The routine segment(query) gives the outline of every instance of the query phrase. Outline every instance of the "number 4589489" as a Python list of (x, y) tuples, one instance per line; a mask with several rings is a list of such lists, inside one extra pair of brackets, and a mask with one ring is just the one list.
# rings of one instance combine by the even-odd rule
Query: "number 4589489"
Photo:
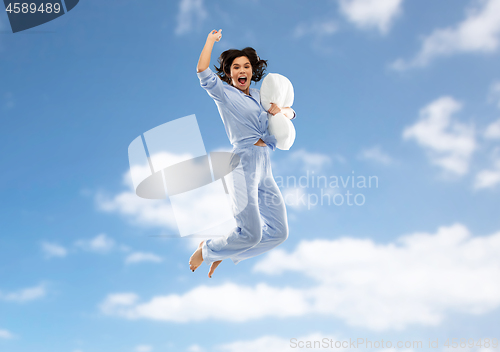
[(9, 3), (7, 7), (6, 6), (6, 11), (10, 13), (33, 13), (37, 12), (46, 13), (58, 13), (61, 11), (61, 7), (59, 3), (54, 3), (49, 2), (45, 3), (41, 3), (37, 9), (37, 4), (33, 3)]
[(467, 348), (465, 347), (471, 348), (475, 347), (484, 348), (498, 348), (498, 339), (494, 338), (491, 339), (487, 338), (476, 340), (472, 338), (467, 339), (463, 338), (452, 338), (450, 344), (450, 339), (447, 339), (443, 346), (450, 348)]

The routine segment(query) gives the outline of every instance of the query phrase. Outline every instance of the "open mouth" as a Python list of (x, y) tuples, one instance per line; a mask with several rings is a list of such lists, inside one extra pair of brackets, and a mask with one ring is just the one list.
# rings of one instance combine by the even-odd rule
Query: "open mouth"
[(238, 78), (238, 81), (240, 85), (244, 86), (246, 84), (247, 78), (245, 77), (242, 77)]

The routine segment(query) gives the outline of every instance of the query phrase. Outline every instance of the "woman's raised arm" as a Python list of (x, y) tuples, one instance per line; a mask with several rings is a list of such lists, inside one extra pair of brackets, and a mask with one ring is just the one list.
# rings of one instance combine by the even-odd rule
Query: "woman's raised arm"
[(209, 33), (204, 47), (200, 55), (197, 67), (197, 72), (201, 72), (205, 70), (209, 67), (211, 58), (211, 53), (215, 42), (220, 40), (222, 35), (222, 29), (218, 30), (220, 31), (213, 30)]

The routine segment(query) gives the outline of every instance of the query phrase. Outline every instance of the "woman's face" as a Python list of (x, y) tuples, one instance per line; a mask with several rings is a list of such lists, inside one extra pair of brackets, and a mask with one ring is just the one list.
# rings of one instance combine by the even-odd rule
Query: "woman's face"
[(242, 91), (248, 95), (252, 76), (252, 67), (249, 60), (246, 56), (242, 56), (234, 59), (231, 65), (231, 70), (230, 74), (232, 83), (233, 86)]

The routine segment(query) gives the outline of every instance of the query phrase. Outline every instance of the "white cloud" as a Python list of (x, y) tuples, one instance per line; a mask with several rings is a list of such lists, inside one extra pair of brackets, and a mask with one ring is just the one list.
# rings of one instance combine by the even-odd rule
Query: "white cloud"
[(75, 245), (84, 249), (88, 251), (100, 253), (107, 253), (115, 248), (115, 241), (107, 236), (105, 233), (97, 235), (95, 238), (88, 240), (79, 240), (75, 242)]
[(236, 322), (241, 322), (270, 316), (283, 318), (303, 315), (310, 309), (308, 303), (301, 290), (290, 288), (274, 288), (262, 283), (258, 284), (254, 287), (237, 285), (232, 283), (228, 283), (218, 286), (209, 286), (201, 285), (181, 295), (175, 294), (153, 297), (149, 302), (139, 303), (139, 297), (132, 293), (112, 294), (107, 297), (101, 305), (101, 311), (105, 314), (123, 317), (129, 319), (148, 319), (164, 321), (180, 322), (201, 321), (209, 319), (217, 319)]
[(403, 0), (339, 0), (340, 10), (343, 15), (351, 22), (360, 28), (367, 29), (376, 28), (380, 33), (384, 34), (388, 33), (393, 22), (401, 13), (401, 11)]
[[(97, 205), (100, 210), (122, 214), (131, 222), (141, 226), (154, 226), (170, 230), (180, 236), (180, 231), (178, 227), (178, 223), (186, 224), (193, 220), (193, 214), (197, 215), (195, 221), (199, 224), (204, 224), (211, 223), (214, 216), (219, 216), (223, 203), (228, 201), (227, 196), (218, 194), (214, 197), (213, 193), (208, 192), (199, 198), (195, 199), (184, 197), (184, 203), (178, 203), (175, 214), (169, 200), (165, 199), (160, 200), (150, 199), (143, 199), (136, 195), (134, 191), (130, 190), (121, 193), (111, 198), (106, 197), (100, 194), (96, 196)], [(187, 236), (186, 246), (190, 248), (194, 246), (197, 247), (200, 241), (207, 236), (199, 235), (199, 237)]]
[(314, 36), (315, 38), (319, 38), (332, 35), (338, 31), (338, 27), (334, 20), (329, 20), (321, 21), (317, 20), (309, 23), (299, 23), (295, 28), (292, 35), (296, 38), (301, 38), (305, 36)]
[(0, 291), (0, 300), (7, 301), (18, 302), (20, 303), (35, 300), (44, 297), (46, 294), (46, 290), (44, 284), (37, 285), (39, 286), (24, 289), (17, 291), (8, 293)]
[[(362, 338), (357, 339), (347, 338), (343, 338), (329, 334), (325, 334), (318, 332), (314, 332), (307, 335), (292, 335), (285, 338), (273, 335), (266, 335), (258, 337), (254, 339), (242, 340), (238, 340), (226, 343), (220, 343), (213, 346), (209, 349), (210, 351), (225, 352), (283, 352), (296, 349), (300, 350), (315, 351), (322, 351), (334, 348), (339, 351), (350, 351), (356, 349), (363, 348), (369, 343), (368, 339)], [(187, 348), (187, 352), (201, 352), (208, 351), (195, 343)], [(403, 352), (413, 352), (409, 349), (401, 350)], [(376, 341), (371, 339), (372, 345)], [(381, 351), (388, 352), (389, 349)], [(383, 344), (386, 346), (387, 342)]]
[[(329, 345), (325, 345), (325, 341), (340, 341), (339, 339), (333, 336), (319, 333), (314, 333), (306, 336), (296, 336), (286, 339), (281, 337), (269, 335), (263, 336), (253, 340), (241, 340), (218, 345), (213, 350), (224, 352), (252, 352), (256, 351), (263, 352), (288, 352), (291, 350), (297, 349), (311, 351), (324, 351), (333, 348)], [(334, 350), (345, 351), (350, 348), (339, 347)]]
[(473, 1), (473, 5), (466, 10), (466, 18), (456, 26), (447, 28), (434, 30), (432, 34), (423, 39), (423, 43), (421, 48), (417, 55), (412, 59), (407, 61), (402, 59), (398, 59), (392, 64), (392, 68), (399, 70), (403, 70), (413, 67), (422, 67), (427, 65), (434, 59), (440, 56), (447, 56), (459, 53), (475, 52), (482, 53), (490, 53), (496, 51), (498, 47), (500, 32), (500, 2), (497, 0), (481, 0), (477, 1)]
[(133, 304), (137, 301), (138, 297), (136, 294), (132, 293), (122, 293), (118, 294), (114, 294), (108, 295), (108, 296), (106, 300), (101, 306), (101, 310), (102, 310), (107, 313), (109, 309), (110, 309), (117, 306), (128, 306)]
[(276, 248), (254, 267), (255, 272), (276, 275), (289, 271), (302, 274), (317, 283), (304, 288), (272, 287), (262, 282), (252, 287), (230, 283), (214, 286), (201, 285), (182, 294), (171, 294), (153, 297), (148, 301), (140, 302), (139, 296), (133, 293), (110, 294), (103, 302), (100, 307), (102, 313), (129, 319), (146, 319), (176, 322), (204, 321), (215, 319), (234, 322), (242, 322), (269, 317), (282, 318), (302, 317), (308, 314), (320, 314), (344, 320), (346, 324), (376, 330), (403, 329), (411, 325), (438, 326), (449, 313), (482, 314), (490, 312), (500, 307), (500, 269), (500, 232), (487, 236), (473, 237), (465, 226), (456, 224), (446, 227), (439, 227), (435, 233), (418, 232), (402, 236), (390, 243), (378, 244), (369, 239), (342, 238), (334, 240), (301, 241), (292, 253)]
[[(150, 155), (150, 160), (156, 169), (160, 170), (172, 165), (192, 159), (195, 156), (190, 153), (173, 153), (164, 151), (160, 151)], [(130, 189), (134, 191), (134, 179), (137, 185), (145, 179), (151, 176), (151, 168), (149, 162), (143, 163), (134, 163), (127, 172), (123, 174), (122, 183)]]
[(479, 189), (492, 188), (500, 184), (500, 147), (498, 147), (493, 150), (492, 157), (492, 167), (488, 169), (484, 169), (478, 172), (475, 177), (474, 188)]
[[(131, 169), (122, 174), (122, 182), (128, 189), (112, 197), (100, 193), (96, 194), (95, 200), (99, 210), (107, 212), (115, 212), (123, 215), (136, 224), (146, 226), (156, 226), (173, 230), (177, 230), (177, 224), (174, 213), (169, 201), (166, 199), (148, 199), (142, 198), (136, 195), (134, 186), (131, 175)], [(190, 159), (191, 155), (180, 155), (162, 152), (154, 154), (150, 158), (158, 164), (165, 165), (170, 165)], [(133, 165), (133, 171), (134, 175), (143, 175), (138, 179), (142, 179), (150, 176), (150, 169), (149, 165), (142, 166), (138, 165)]]
[(179, 12), (177, 16), (177, 26), (175, 30), (176, 35), (180, 35), (185, 34), (191, 31), (195, 25), (200, 24), (208, 16), (203, 3), (203, 0), (181, 0), (179, 4)]
[(500, 183), (500, 168), (496, 168), (498, 169), (482, 170), (476, 175), (474, 186), (477, 189), (490, 188), (494, 187)]
[(385, 164), (387, 165), (392, 163), (393, 161), (391, 157), (381, 149), (381, 147), (377, 145), (371, 148), (362, 150), (359, 154), (358, 157), (361, 159), (372, 160), (378, 163)]
[(335, 240), (324, 240), (302, 241), (291, 254), (279, 249), (274, 250), (254, 267), (254, 271), (276, 275), (288, 271), (302, 273), (318, 282), (317, 286), (302, 292), (315, 299), (311, 311), (344, 319), (348, 325), (366, 327), (374, 330), (403, 329), (411, 325), (435, 326), (440, 324), (448, 312), (458, 312), (478, 315), (492, 311), (500, 306), (500, 270), (500, 232), (485, 237), (473, 237), (464, 225), (455, 224), (447, 227), (440, 227), (435, 234), (419, 232), (399, 237), (394, 243), (378, 244), (369, 239), (342, 238)]
[(421, 146), (425, 148), (432, 163), (439, 166), (445, 170), (455, 174), (462, 175), (468, 172), (469, 163), (471, 155), (476, 148), (474, 130), (474, 126), (468, 126), (452, 119), (452, 115), (461, 109), (461, 104), (451, 97), (445, 96), (434, 101), (419, 111), (419, 120), (413, 125), (406, 128), (403, 133), (403, 138), (407, 140), (413, 139)]
[(174, 214), (170, 203), (166, 200), (146, 199), (138, 197), (133, 190), (122, 192), (111, 198), (97, 193), (96, 200), (98, 208), (103, 211), (120, 213), (136, 223), (140, 225), (164, 227), (168, 229), (177, 230), (177, 225)]
[(152, 346), (148, 345), (139, 345), (135, 347), (135, 351), (138, 352), (149, 352), (153, 350)]
[(130, 254), (126, 257), (125, 262), (127, 264), (137, 263), (144, 262), (154, 262), (158, 263), (164, 261), (161, 257), (151, 253), (139, 252), (135, 252)]
[(42, 241), (41, 247), (42, 245), (42, 250), (46, 258), (57, 257), (65, 257), (67, 254), (67, 250), (62, 246), (55, 243), (43, 242)]
[[(222, 183), (209, 185), (212, 187), (189, 194), (187, 192), (176, 198), (175, 211), (170, 198), (164, 199), (144, 199), (135, 194), (130, 171), (123, 173), (123, 184), (129, 188), (113, 197), (97, 193), (95, 199), (98, 209), (107, 212), (118, 213), (126, 217), (128, 221), (141, 226), (153, 226), (167, 229), (173, 232), (172, 236), (180, 235), (183, 228), (183, 235), (201, 228), (196, 236), (186, 236), (186, 243), (189, 248), (197, 246), (202, 239), (212, 237), (228, 231), (234, 227), (231, 223), (234, 219), (226, 219), (232, 214), (230, 208), (230, 198), (223, 192)], [(183, 161), (193, 156), (159, 153), (152, 156), (158, 163), (163, 162), (170, 164), (175, 164), (176, 160)], [(214, 219), (220, 219), (221, 223), (217, 223)], [(208, 223), (211, 227), (205, 228)], [(196, 227), (193, 223), (201, 226)]]
[(10, 339), (14, 338), (14, 335), (10, 332), (9, 331), (0, 329), (0, 339)]
[(500, 119), (490, 124), (486, 129), (484, 133), (484, 137), (488, 139), (499, 139), (500, 137)]
[[(309, 152), (304, 149), (300, 149), (290, 153), (287, 157), (284, 162), (288, 165), (292, 164), (299, 165), (304, 170), (313, 170), (318, 171), (322, 169), (326, 166), (332, 164), (332, 156), (326, 154), (314, 152)], [(343, 161), (342, 157), (334, 156), (341, 161)]]

